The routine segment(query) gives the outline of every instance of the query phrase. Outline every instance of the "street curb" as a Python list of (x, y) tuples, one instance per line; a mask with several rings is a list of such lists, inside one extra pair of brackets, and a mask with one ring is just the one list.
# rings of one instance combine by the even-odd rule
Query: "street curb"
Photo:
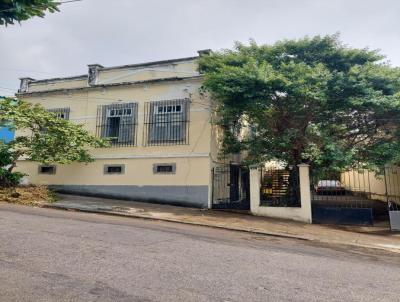
[(75, 207), (69, 207), (56, 205), (46, 204), (40, 206), (43, 208), (47, 208), (59, 210), (69, 211), (73, 211), (89, 213), (102, 214), (112, 216), (135, 218), (157, 221), (165, 221), (169, 222), (185, 224), (190, 225), (207, 227), (217, 229), (227, 230), (248, 233), (259, 235), (275, 237), (289, 239), (294, 239), (298, 240), (326, 244), (331, 244), (348, 246), (371, 249), (399, 254), (400, 254), (400, 250), (370, 245), (349, 243), (350, 242), (334, 241), (327, 241), (297, 236), (282, 234), (283, 233), (264, 232), (255, 230), (231, 227), (229, 227), (192, 222), (165, 218), (160, 218), (131, 214), (127, 214), (120, 212), (103, 210), (99, 209), (97, 210), (93, 210)]

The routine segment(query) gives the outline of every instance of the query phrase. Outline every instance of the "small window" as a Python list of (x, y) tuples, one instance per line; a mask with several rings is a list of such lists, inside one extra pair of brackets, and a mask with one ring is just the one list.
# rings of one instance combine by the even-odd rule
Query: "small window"
[(39, 166), (39, 174), (47, 174), (52, 175), (56, 173), (56, 167), (54, 166), (43, 165)]
[(124, 174), (125, 170), (125, 169), (124, 165), (105, 165), (104, 168), (104, 174)]
[(153, 167), (153, 173), (156, 174), (175, 174), (176, 170), (176, 164), (174, 163), (170, 163), (172, 164), (154, 164)]
[(173, 166), (171, 165), (160, 165), (158, 166), (157, 167), (157, 173), (172, 173), (173, 171)]

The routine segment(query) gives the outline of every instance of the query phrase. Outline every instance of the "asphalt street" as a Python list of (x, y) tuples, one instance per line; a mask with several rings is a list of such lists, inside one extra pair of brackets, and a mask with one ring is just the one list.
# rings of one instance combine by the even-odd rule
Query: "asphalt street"
[(400, 255), (365, 249), (323, 245), (303, 241), (173, 223), (76, 212), (34, 208), (0, 203), (0, 301), (216, 301), (400, 301)]

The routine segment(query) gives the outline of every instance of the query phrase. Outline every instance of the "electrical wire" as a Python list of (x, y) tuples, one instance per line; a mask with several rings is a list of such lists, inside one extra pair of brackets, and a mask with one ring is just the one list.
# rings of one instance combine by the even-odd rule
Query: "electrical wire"
[[(52, 96), (48, 98), (51, 99), (55, 99), (53, 98), (62, 99), (67, 99), (65, 98), (73, 99), (77, 99), (86, 100), (87, 98), (88, 97), (90, 99), (100, 100), (111, 101), (115, 102), (120, 101), (116, 98), (98, 97), (90, 96), (70, 96), (66, 95), (68, 96)], [(211, 106), (201, 102), (191, 100), (191, 103), (196, 104), (205, 109), (212, 109)], [(20, 98), (23, 100), (23, 97)]]

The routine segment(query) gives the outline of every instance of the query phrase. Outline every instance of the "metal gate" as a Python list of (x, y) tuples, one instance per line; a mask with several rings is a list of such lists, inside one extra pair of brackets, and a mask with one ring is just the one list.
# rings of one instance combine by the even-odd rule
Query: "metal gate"
[(286, 168), (264, 167), (261, 170), (260, 199), (260, 205), (274, 207), (301, 207), (299, 173), (298, 167), (291, 166)]
[(375, 223), (388, 220), (387, 204), (384, 197), (385, 191), (380, 195), (375, 192), (374, 187), (375, 173), (367, 170), (349, 170), (340, 172), (323, 172), (313, 171), (312, 184), (312, 214), (314, 223), (342, 224), (363, 225), (371, 225)]
[(239, 165), (231, 164), (229, 165), (221, 165), (217, 166), (212, 169), (212, 209), (227, 209), (250, 210), (250, 195), (249, 168)]

